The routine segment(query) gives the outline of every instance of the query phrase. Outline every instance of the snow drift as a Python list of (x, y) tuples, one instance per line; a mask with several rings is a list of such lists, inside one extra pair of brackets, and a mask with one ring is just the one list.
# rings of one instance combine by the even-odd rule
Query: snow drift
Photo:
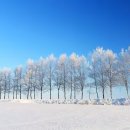
[(36, 100), (38, 99), (32, 100), (27, 100), (23, 99), (19, 100), (20, 99), (10, 100), (11, 99), (7, 100), (9, 99), (5, 100), (0, 100), (0, 102), (4, 102), (17, 103), (21, 103), (26, 104), (30, 103), (45, 104), (73, 104), (88, 105), (130, 105), (130, 99), (122, 98), (121, 99), (105, 100), (100, 99), (86, 100), (76, 100), (78, 99), (74, 100)]

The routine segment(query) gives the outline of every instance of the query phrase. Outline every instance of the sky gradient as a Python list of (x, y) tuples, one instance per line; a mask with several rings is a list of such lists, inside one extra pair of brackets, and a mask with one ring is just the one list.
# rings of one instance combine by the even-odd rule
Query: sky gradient
[(5, 66), (10, 67), (14, 67), (20, 64), (25, 64), (27, 59), (30, 58), (37, 59), (41, 56), (47, 56), (52, 53), (58, 56), (62, 53), (67, 53), (68, 55), (73, 52), (86, 55), (94, 49), (99, 46), (104, 47), (105, 49), (109, 48), (113, 50), (118, 53), (121, 48), (127, 48), (130, 44), (130, 0), (0, 0), (0, 68)]

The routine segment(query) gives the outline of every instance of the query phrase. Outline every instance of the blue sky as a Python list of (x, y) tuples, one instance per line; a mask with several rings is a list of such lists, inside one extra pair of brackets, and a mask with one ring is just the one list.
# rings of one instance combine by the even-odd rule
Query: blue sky
[(119, 52), (122, 47), (127, 48), (130, 44), (130, 0), (0, 0), (0, 68), (5, 66), (10, 67), (16, 66), (20, 64), (25, 64), (26, 60), (29, 58), (37, 59), (41, 56), (46, 56), (53, 53), (58, 57), (61, 53), (65, 53), (69, 54), (73, 52), (86, 55), (98, 46), (102, 46), (105, 48), (109, 48), (115, 51), (115, 52)]

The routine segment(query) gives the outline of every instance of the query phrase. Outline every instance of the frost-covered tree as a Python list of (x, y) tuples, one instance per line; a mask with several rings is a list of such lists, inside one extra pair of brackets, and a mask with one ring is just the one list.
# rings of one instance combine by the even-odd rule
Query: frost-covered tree
[(27, 94), (27, 99), (31, 98), (32, 100), (32, 92), (34, 91), (35, 77), (35, 65), (36, 65), (34, 61), (31, 59), (30, 58), (27, 62), (26, 72), (25, 73), (24, 80), (25, 90)]
[(117, 62), (116, 55), (113, 51), (108, 49), (108, 50), (105, 51), (105, 58), (106, 56), (105, 61), (106, 73), (107, 81), (107, 85), (110, 89), (110, 94), (111, 100), (113, 96), (112, 92), (112, 89), (115, 85), (116, 87), (117, 81), (117, 68), (116, 70)]
[(117, 63), (117, 59), (116, 55), (113, 51), (108, 49), (106, 50), (105, 50), (102, 48), (96, 48), (96, 49), (92, 54), (91, 59), (92, 57), (91, 61), (90, 72), (90, 76), (93, 80), (93, 85), (95, 86), (96, 90), (97, 100), (99, 97), (98, 90), (100, 86), (102, 88), (103, 98), (104, 100), (104, 96), (105, 88), (108, 87), (110, 88), (110, 96), (112, 100), (112, 89), (115, 85), (116, 87), (117, 81), (117, 71), (116, 67)]
[(107, 86), (107, 82), (106, 71), (107, 73), (105, 61), (106, 59), (105, 50), (102, 48), (97, 48), (93, 51), (92, 56), (92, 71), (93, 75), (92, 77), (95, 83), (96, 90), (97, 92), (97, 87), (100, 87), (102, 91), (102, 98), (105, 99), (105, 90)]
[(86, 57), (82, 55), (82, 57), (81, 55), (78, 59), (77, 67), (78, 73), (78, 78), (81, 92), (81, 99), (83, 99), (84, 95), (84, 90), (87, 84), (88, 69), (89, 64), (88, 63)]
[[(21, 65), (17, 67), (16, 67), (14, 71), (13, 85), (13, 99), (16, 98), (17, 99), (18, 98), (18, 94), (19, 94), (19, 98), (22, 99), (22, 89), (23, 75), (23, 69)], [(16, 96), (14, 98), (14, 96), (16, 92)]]
[(68, 68), (67, 70), (68, 64), (68, 58), (66, 54), (62, 54), (59, 58), (59, 65), (61, 73), (61, 84), (64, 94), (64, 98), (66, 101), (66, 94), (67, 84), (67, 80), (68, 70), (67, 72)]
[(39, 78), (38, 71), (38, 66), (36, 62), (33, 68), (33, 80), (32, 84), (33, 94), (33, 98), (36, 99), (36, 91), (39, 87), (38, 86), (39, 79), (38, 76)]
[(62, 73), (59, 61), (57, 59), (54, 73), (53, 82), (54, 80), (54, 86), (56, 87), (57, 91), (57, 97), (59, 101), (60, 97), (60, 93), (62, 82)]
[(2, 97), (3, 85), (2, 84), (3, 80), (2, 73), (0, 70), (0, 100)]
[[(92, 89), (92, 86), (94, 86), (96, 91), (96, 96), (98, 100), (99, 98), (99, 92), (98, 91), (99, 87), (98, 76), (98, 71), (97, 67), (96, 63), (97, 65), (97, 61), (93, 56), (94, 55), (92, 55), (91, 59), (92, 57), (91, 61), (91, 65), (89, 67), (89, 78), (93, 80), (89, 83), (89, 87), (90, 85)], [(91, 90), (91, 89), (90, 88), (90, 90)], [(90, 94), (90, 91), (89, 92)]]
[(8, 94), (8, 99), (9, 97), (11, 85), (11, 69), (9, 68), (5, 68), (3, 69), (2, 70), (2, 82), (4, 97), (5, 100), (6, 98), (6, 94)]
[(55, 63), (56, 59), (54, 55), (52, 54), (46, 58), (47, 66), (47, 81), (46, 85), (49, 86), (50, 98), (51, 100), (52, 98), (52, 93), (53, 81), (54, 71), (55, 67)]
[(36, 81), (38, 86), (38, 90), (40, 90), (40, 98), (43, 99), (43, 92), (47, 90), (46, 83), (46, 78), (47, 74), (46, 76), (47, 69), (46, 71), (47, 67), (47, 63), (46, 59), (41, 57), (39, 62), (38, 63), (37, 70), (37, 74), (34, 76), (37, 76)]
[(127, 94), (128, 98), (129, 97), (129, 93), (130, 79), (130, 47), (126, 50), (122, 49), (122, 50), (119, 56), (119, 58), (118, 62), (119, 60), (118, 64), (119, 66), (118, 67), (119, 77), (119, 81), (121, 81), (121, 85), (125, 86)]
[(78, 60), (78, 56), (74, 53), (72, 53), (69, 58), (69, 70), (68, 74), (69, 80), (70, 94), (70, 99), (72, 99), (73, 92), (74, 90), (74, 98), (76, 98), (76, 82), (75, 84), (76, 80), (76, 68)]
[(74, 99), (76, 99), (76, 93), (80, 91), (81, 91), (81, 99), (83, 99), (85, 84), (86, 86), (87, 70), (87, 61), (85, 57), (83, 56), (78, 56), (77, 54), (73, 53), (72, 53), (69, 58), (69, 62), (68, 67), (69, 65), (68, 69), (69, 68), (68, 76), (70, 92), (70, 99), (72, 99), (73, 91), (74, 93)]
[[(77, 53), (72, 53), (69, 57), (65, 54), (60, 55), (58, 59), (53, 55), (51, 55), (46, 58), (41, 58), (37, 61), (33, 61), (32, 59), (28, 59), (26, 67), (19, 66), (14, 69), (3, 68), (0, 72), (0, 100), (3, 96), (5, 100), (8, 94), (9, 99), (11, 91), (13, 95), (13, 99), (18, 98), (22, 99), (26, 95), (27, 99), (31, 98), (36, 98), (37, 91), (39, 96), (40, 94), (40, 99), (43, 99), (43, 92), (49, 92), (49, 98), (52, 99), (52, 93), (56, 94), (55, 93), (55, 88), (57, 91), (57, 98), (60, 100), (61, 96), (60, 92), (63, 92), (63, 96), (66, 101), (68, 94), (70, 97), (70, 99), (76, 99), (78, 98), (77, 94), (81, 94), (81, 99), (83, 99), (85, 94), (84, 93), (85, 87), (88, 86), (89, 88), (89, 98), (92, 98), (91, 94), (96, 93), (97, 99), (99, 99), (99, 92), (103, 93), (102, 94), (102, 98), (105, 99), (105, 92), (109, 92), (111, 100), (113, 97), (113, 87), (121, 85), (126, 88), (127, 95), (129, 98), (130, 76), (130, 47), (125, 50), (123, 48), (118, 57), (112, 50), (100, 48), (96, 48), (92, 53), (88, 61), (85, 56), (81, 56), (76, 54)], [(95, 92), (93, 92), (93, 88), (95, 88)]]

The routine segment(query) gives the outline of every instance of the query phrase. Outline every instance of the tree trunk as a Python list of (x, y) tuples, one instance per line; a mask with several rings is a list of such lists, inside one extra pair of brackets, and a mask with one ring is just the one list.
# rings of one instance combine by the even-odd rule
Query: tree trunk
[(8, 92), (8, 100), (10, 97), (10, 89)]
[(41, 86), (41, 101), (43, 97), (43, 86)]
[(127, 81), (125, 81), (125, 86), (127, 94), (128, 99), (129, 98), (129, 94), (128, 85)]
[(7, 90), (6, 86), (7, 88), (6, 83), (5, 81), (5, 85), (4, 96), (4, 100), (6, 97), (6, 88)]
[(6, 97), (6, 89), (4, 92), (4, 100)]
[(58, 87), (58, 101), (60, 97), (59, 93), (60, 89)]
[(74, 86), (74, 99), (76, 99), (76, 88)]
[(20, 100), (22, 98), (21, 93), (21, 84), (20, 87)]
[(82, 93), (81, 98), (83, 101), (84, 95), (84, 87), (82, 85)]
[(51, 92), (52, 92), (51, 80), (50, 81), (50, 101), (52, 98)]
[(35, 98), (36, 89), (34, 85), (34, 87), (34, 100)]
[(51, 84), (52, 80), (51, 77), (52, 79), (51, 75), (52, 77), (51, 72), (51, 68), (50, 70), (50, 80), (49, 78), (50, 82), (49, 80), (50, 88), (50, 101), (52, 98), (52, 93), (51, 95), (52, 91), (52, 82)]
[(14, 100), (15, 91), (15, 87), (13, 87), (13, 98)]
[(32, 90), (30, 90), (30, 97), (32, 100)]
[(17, 100), (18, 90), (18, 86), (17, 84), (16, 93), (16, 98)]
[(70, 99), (72, 99), (72, 94), (73, 90), (72, 89), (72, 84), (71, 86), (71, 90), (70, 95)]
[(103, 99), (105, 99), (105, 91), (103, 86), (102, 90), (103, 89), (102, 95), (103, 93)]
[(72, 99), (72, 94), (73, 90), (72, 79), (72, 75), (71, 78), (71, 90), (70, 95), (70, 99)]
[(66, 91), (65, 82), (64, 85), (64, 98), (66, 101)]
[(98, 88), (96, 79), (95, 77), (95, 81), (96, 91), (97, 99), (99, 99)]
[(64, 65), (64, 98), (66, 101), (66, 70)]
[(111, 101), (113, 99), (112, 88), (112, 86), (110, 86), (110, 91)]
[(96, 91), (97, 99), (99, 99), (98, 89), (96, 85)]
[(27, 94), (27, 99), (29, 99), (29, 89), (28, 87)]
[(91, 102), (91, 91), (89, 89), (89, 99)]
[(1, 99), (1, 85), (0, 87), (0, 101)]

